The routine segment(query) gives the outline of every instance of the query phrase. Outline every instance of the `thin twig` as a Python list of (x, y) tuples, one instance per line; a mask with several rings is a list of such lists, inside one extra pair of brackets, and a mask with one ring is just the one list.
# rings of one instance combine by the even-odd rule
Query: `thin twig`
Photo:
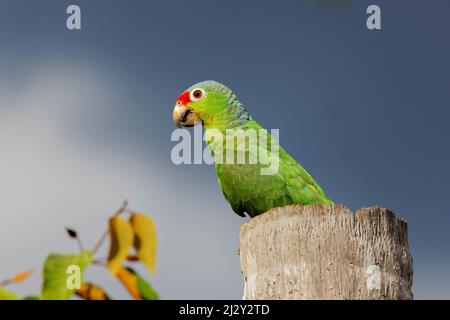
[(92, 265), (102, 266), (105, 267), (106, 265), (106, 261), (102, 260), (94, 260), (92, 263)]
[(78, 235), (78, 234), (74, 229), (67, 227), (65, 229), (70, 238), (75, 239), (79, 248), (80, 252), (84, 251), (84, 247), (81, 240)]
[(83, 252), (84, 250), (83, 244), (82, 243), (79, 237), (76, 238), (76, 239), (80, 252)]
[(12, 280), (10, 279), (4, 279), (6, 280), (2, 280), (0, 283), (0, 287), (4, 287), (12, 283)]
[(91, 251), (92, 255), (95, 254), (100, 247), (106, 239), (109, 233), (109, 229), (106, 229)]
[[(92, 250), (92, 255), (94, 255), (98, 250), (109, 235), (109, 229), (106, 229), (98, 241), (97, 241)], [(113, 215), (114, 216), (119, 215), (126, 211), (127, 209), (128, 204), (128, 200), (125, 200), (123, 204)]]

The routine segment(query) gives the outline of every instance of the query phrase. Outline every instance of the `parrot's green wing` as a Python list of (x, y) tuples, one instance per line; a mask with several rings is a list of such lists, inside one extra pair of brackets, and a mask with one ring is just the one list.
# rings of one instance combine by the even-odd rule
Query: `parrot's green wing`
[[(261, 169), (268, 166), (259, 162), (256, 164), (217, 164), (216, 169), (218, 176), (219, 183), (226, 198), (229, 202), (236, 213), (243, 216), (245, 211), (252, 217), (273, 208), (293, 204), (332, 204), (331, 200), (328, 199), (321, 188), (314, 180), (308, 172), (274, 141), (272, 148), (277, 148), (277, 154), (267, 150), (270, 157), (279, 157), (278, 170), (273, 174), (265, 175), (261, 174)], [(253, 120), (246, 123), (245, 130), (258, 130), (263, 129)], [(246, 148), (247, 155), (252, 149)], [(265, 146), (259, 145), (258, 151)]]
[(284, 176), (285, 184), (284, 188), (292, 203), (307, 204), (332, 204), (333, 202), (327, 198), (321, 187), (317, 183), (306, 170), (285, 151), (280, 146), (280, 173)]

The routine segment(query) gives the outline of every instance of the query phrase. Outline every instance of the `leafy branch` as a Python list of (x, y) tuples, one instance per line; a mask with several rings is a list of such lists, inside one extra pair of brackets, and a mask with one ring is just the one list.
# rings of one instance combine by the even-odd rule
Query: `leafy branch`
[[(123, 285), (134, 299), (141, 300), (153, 300), (158, 299), (158, 295), (148, 281), (125, 263), (141, 263), (155, 276), (156, 270), (157, 236), (154, 221), (147, 215), (135, 212), (128, 208), (128, 201), (124, 201), (123, 205), (109, 218), (108, 226), (91, 250), (86, 250), (76, 230), (66, 227), (66, 232), (68, 236), (76, 241), (80, 252), (73, 254), (50, 254), (45, 260), (43, 270), (43, 282), (40, 295), (24, 298), (28, 299), (50, 299), (54, 300), (71, 299), (74, 293), (79, 297), (86, 300), (107, 300), (112, 299), (99, 285), (84, 281), (83, 276), (84, 270), (92, 265), (104, 267)], [(0, 281), (0, 299), (21, 299), (5, 286), (22, 281), (31, 275), (32, 269), (18, 274), (10, 278)], [(93, 257), (106, 240), (109, 240), (109, 253), (107, 259), (97, 259)], [(128, 218), (123, 218), (123, 214), (128, 214)]]

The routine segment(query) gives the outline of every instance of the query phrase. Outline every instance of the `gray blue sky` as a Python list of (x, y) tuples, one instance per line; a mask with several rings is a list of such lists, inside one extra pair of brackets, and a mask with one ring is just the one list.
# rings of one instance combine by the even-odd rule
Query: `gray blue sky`
[[(133, 209), (149, 213), (156, 220), (160, 238), (158, 276), (150, 279), (163, 298), (241, 298), (242, 284), (237, 250), (239, 225), (245, 221), (233, 213), (222, 195), (212, 166), (174, 166), (170, 160), (173, 104), (179, 93), (198, 81), (212, 79), (228, 84), (240, 98), (254, 118), (267, 128), (280, 128), (280, 144), (309, 170), (334, 201), (354, 209), (375, 204), (390, 208), (409, 223), (410, 248), (414, 259), (414, 293), (417, 298), (450, 298), (450, 233), (450, 216), (447, 202), (450, 192), (450, 128), (448, 121), (450, 114), (450, 50), (448, 17), (450, 5), (449, 1), (348, 1), (337, 9), (319, 5), (313, 1), (167, 1), (46, 1), (0, 0), (0, 7), (0, 225), (0, 279), (32, 266), (37, 270), (48, 251), (71, 252), (77, 248), (64, 234), (63, 226), (71, 226), (78, 230), (87, 246), (91, 246), (104, 229), (106, 219), (126, 197)], [(92, 267), (87, 276), (98, 280), (114, 298), (128, 298), (127, 294), (105, 271)], [(82, 31), (68, 31), (65, 26), (66, 7), (74, 2), (82, 8)], [(366, 9), (369, 4), (379, 4), (382, 10), (382, 31), (370, 31), (365, 27)], [(36, 273), (30, 280), (12, 288), (22, 294), (37, 292), (41, 278)]]

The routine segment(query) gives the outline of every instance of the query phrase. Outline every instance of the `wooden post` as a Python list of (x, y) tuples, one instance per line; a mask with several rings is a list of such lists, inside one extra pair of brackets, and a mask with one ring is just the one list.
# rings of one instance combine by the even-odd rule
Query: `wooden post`
[(344, 206), (331, 206), (319, 205), (305, 206), (295, 205), (273, 209), (244, 223), (240, 231), (240, 250), (241, 268), (244, 280), (244, 299), (413, 299), (412, 288), (413, 264), (408, 248), (407, 223), (403, 220), (397, 219), (391, 211), (377, 206), (369, 208), (360, 209), (354, 214)]

